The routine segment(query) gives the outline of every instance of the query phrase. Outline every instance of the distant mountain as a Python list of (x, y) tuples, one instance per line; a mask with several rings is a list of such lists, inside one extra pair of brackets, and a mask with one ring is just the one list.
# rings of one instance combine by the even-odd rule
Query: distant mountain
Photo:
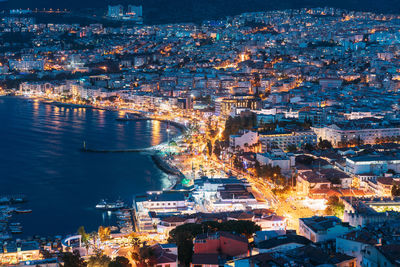
[(381, 13), (400, 13), (400, 0), (302, 0), (83, 0), (14, 0), (6, 2), (0, 2), (0, 8), (66, 8), (71, 9), (94, 8), (105, 8), (109, 4), (142, 4), (146, 23), (153, 23), (188, 22), (198, 22), (207, 19), (224, 18), (225, 16), (236, 15), (245, 12), (275, 10), (280, 9), (310, 7), (321, 7), (328, 6), (348, 9), (352, 10), (371, 11)]

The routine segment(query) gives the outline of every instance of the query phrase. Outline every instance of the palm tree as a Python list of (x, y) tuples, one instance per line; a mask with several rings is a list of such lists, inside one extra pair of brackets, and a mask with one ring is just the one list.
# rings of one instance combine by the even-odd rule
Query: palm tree
[(86, 233), (84, 226), (82, 226), (78, 228), (78, 234), (81, 235), (81, 240), (83, 243), (86, 249), (86, 254), (88, 254), (88, 252), (90, 245), (90, 241), (89, 243), (90, 238), (90, 234)]
[(238, 151), (240, 150), (240, 146), (238, 145), (237, 144), (235, 148), (237, 152)]
[(98, 235), (101, 241), (105, 241), (105, 240), (109, 239), (110, 235), (110, 228), (108, 227), (99, 226), (98, 231)]

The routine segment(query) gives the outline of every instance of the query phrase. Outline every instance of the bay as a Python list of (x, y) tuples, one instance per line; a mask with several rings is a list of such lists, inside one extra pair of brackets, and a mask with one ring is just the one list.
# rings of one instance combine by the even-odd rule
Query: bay
[[(114, 119), (121, 115), (116, 112), (85, 108), (62, 107), (14, 97), (1, 97), (0, 102), (0, 195), (24, 194), (29, 201), (22, 206), (33, 210), (31, 214), (14, 215), (12, 220), (23, 223), (24, 236), (40, 235), (45, 236), (73, 234), (82, 224), (89, 231), (96, 230), (99, 225), (113, 225), (113, 219), (93, 207), (102, 199), (116, 200), (120, 198), (131, 205), (134, 194), (142, 193), (148, 190), (158, 190), (170, 186), (169, 178), (156, 167), (149, 156), (141, 153), (87, 153), (80, 150), (84, 140), (88, 147), (109, 149), (142, 148), (156, 145), (167, 140), (167, 124), (156, 121), (119, 122)], [(180, 134), (178, 129), (171, 127), (170, 136)]]

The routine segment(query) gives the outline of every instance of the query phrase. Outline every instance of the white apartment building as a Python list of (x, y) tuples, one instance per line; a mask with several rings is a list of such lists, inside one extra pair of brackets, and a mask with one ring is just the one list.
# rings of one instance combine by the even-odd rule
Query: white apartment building
[(241, 149), (245, 149), (247, 143), (247, 146), (255, 145), (259, 140), (259, 137), (257, 132), (248, 131), (240, 135), (231, 135), (230, 138), (230, 147), (236, 148), (238, 145), (240, 148)]
[(299, 234), (314, 242), (323, 242), (336, 239), (336, 237), (343, 235), (354, 229), (347, 224), (342, 223), (340, 219), (334, 216), (319, 217), (316, 216), (308, 218), (299, 218)]
[(400, 172), (400, 158), (392, 156), (380, 155), (367, 155), (365, 156), (358, 156), (354, 157), (346, 158), (346, 164), (345, 171), (350, 174), (354, 175), (367, 174), (373, 174), (378, 176), (384, 174), (390, 169), (394, 170), (396, 172)]
[(320, 138), (325, 139), (331, 142), (334, 147), (339, 147), (343, 142), (347, 142), (354, 139), (361, 139), (364, 144), (375, 144), (377, 138), (393, 137), (400, 136), (400, 128), (392, 126), (384, 127), (375, 127), (366, 128), (362, 127), (352, 128), (342, 128), (337, 125), (333, 124), (332, 125), (321, 127), (312, 127), (312, 129), (316, 134)]
[(296, 147), (300, 147), (306, 144), (317, 145), (317, 136), (314, 132), (310, 131), (302, 131), (300, 132), (284, 132), (262, 133), (259, 134), (259, 139), (262, 144), (264, 151), (269, 149), (275, 146), (281, 149), (285, 150), (290, 145), (295, 145)]

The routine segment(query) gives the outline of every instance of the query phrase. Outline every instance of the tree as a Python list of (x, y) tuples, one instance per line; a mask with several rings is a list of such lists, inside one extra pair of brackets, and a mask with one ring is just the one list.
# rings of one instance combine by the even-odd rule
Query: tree
[(251, 237), (256, 231), (260, 231), (262, 229), (258, 225), (251, 221), (229, 221), (220, 223), (213, 221), (207, 221), (200, 224), (194, 224), (192, 223), (181, 225), (172, 230), (169, 237), (168, 241), (172, 243), (176, 243), (178, 248), (178, 258), (181, 263), (185, 266), (189, 266), (192, 258), (193, 250), (193, 239), (198, 235), (202, 233), (214, 232), (219, 231), (225, 231), (238, 234), (242, 234), (247, 237)]
[(325, 213), (328, 215), (332, 215), (342, 218), (344, 213), (344, 205), (342, 201), (336, 196), (330, 196), (327, 203), (327, 208), (325, 209)]
[(61, 254), (60, 258), (63, 263), (64, 264), (59, 264), (63, 267), (86, 267), (86, 264), (84, 260), (82, 259), (78, 250), (76, 250), (71, 253), (72, 252), (66, 252)]
[(303, 147), (304, 149), (308, 151), (312, 151), (316, 149), (315, 148), (312, 144), (308, 143), (306, 143)]
[(130, 267), (132, 266), (127, 258), (121, 256), (117, 256), (116, 258), (109, 263), (108, 267)]
[(332, 147), (332, 146), (331, 142), (325, 139), (323, 140), (320, 136), (318, 146), (319, 148), (324, 150), (329, 149), (333, 148)]
[(146, 245), (146, 244), (142, 244), (144, 245), (138, 249), (136, 249), (130, 253), (130, 257), (137, 263), (139, 263), (139, 266), (144, 266), (148, 267), (155, 266), (156, 260), (154, 251), (152, 247)]
[(254, 165), (255, 171), (257, 176), (260, 177), (262, 173), (262, 169), (259, 161), (257, 159), (255, 162), (255, 167)]
[(209, 156), (213, 155), (212, 154), (212, 148), (213, 148), (212, 144), (210, 140), (208, 140), (207, 143), (207, 151)]
[(202, 226), (199, 224), (189, 224), (191, 223), (179, 226), (172, 230), (170, 232), (168, 241), (172, 243), (176, 243), (178, 250), (178, 258), (182, 265), (188, 266), (192, 260), (193, 246), (193, 240), (195, 236), (203, 232)]
[(107, 256), (103, 254), (98, 252), (99, 253), (97, 253), (89, 258), (88, 262), (87, 267), (108, 267), (111, 261), (110, 257)]
[(53, 258), (53, 254), (47, 250), (41, 250), (40, 253), (44, 259), (48, 259)]
[(99, 226), (98, 231), (98, 235), (101, 241), (104, 241), (109, 239), (110, 237), (110, 228), (108, 227)]
[(90, 241), (89, 243), (90, 238), (90, 234), (86, 233), (84, 226), (80, 226), (78, 229), (78, 234), (81, 235), (81, 240), (84, 245), (86, 249), (86, 252), (88, 252), (90, 245)]
[(392, 196), (397, 197), (395, 196), (400, 196), (400, 185), (393, 185), (391, 193), (392, 193)]
[(288, 153), (289, 152), (293, 152), (297, 151), (297, 149), (296, 145), (291, 144), (287, 146)]
[(222, 149), (221, 148), (221, 142), (220, 144), (219, 140), (216, 140), (214, 144), (214, 148), (213, 151), (216, 157), (219, 158)]
[(261, 229), (262, 228), (252, 221), (243, 220), (235, 221), (232, 220), (221, 223), (220, 225), (217, 225), (218, 230), (223, 231), (244, 235), (248, 238), (252, 237), (254, 233), (261, 230)]
[(89, 240), (90, 236), (88, 233), (86, 233), (84, 226), (80, 226), (78, 229), (78, 231), (77, 231), (80, 236), (81, 234), (81, 238), (82, 242), (85, 242)]

